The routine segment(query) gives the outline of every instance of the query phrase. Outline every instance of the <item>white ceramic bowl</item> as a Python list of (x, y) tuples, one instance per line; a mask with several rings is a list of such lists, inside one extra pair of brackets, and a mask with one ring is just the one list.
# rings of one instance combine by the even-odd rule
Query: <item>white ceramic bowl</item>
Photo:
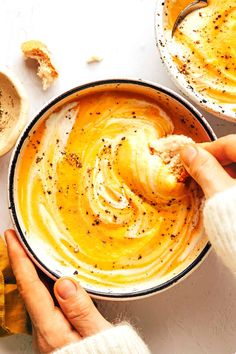
[(205, 110), (213, 114), (222, 119), (231, 121), (236, 122), (236, 112), (234, 112), (230, 109), (223, 107), (219, 104), (210, 100), (197, 91), (188, 81), (186, 75), (183, 73), (181, 73), (178, 67), (173, 60), (171, 54), (169, 50), (169, 45), (171, 38), (171, 33), (166, 31), (164, 27), (165, 11), (165, 0), (157, 0), (155, 15), (155, 28), (156, 44), (159, 50), (162, 62), (167, 69), (170, 76), (173, 81), (183, 93), (185, 95), (193, 101), (199, 105)]
[[(50, 113), (70, 100), (77, 98), (82, 94), (96, 92), (111, 88), (117, 90), (129, 90), (150, 95), (158, 101), (162, 108), (170, 110), (177, 116), (181, 124), (187, 126), (187, 129), (195, 129), (193, 131), (205, 136), (206, 139), (214, 140), (216, 137), (210, 126), (201, 114), (189, 102), (173, 91), (164, 87), (150, 82), (128, 79), (114, 79), (94, 82), (77, 87), (62, 94), (48, 103), (25, 128), (18, 141), (13, 152), (9, 168), (9, 179), (8, 183), (9, 195), (9, 207), (14, 225), (18, 233), (19, 240), (30, 257), (41, 270), (54, 280), (63, 276), (73, 276), (74, 268), (67, 267), (51, 258), (42, 247), (35, 244), (31, 238), (26, 237), (26, 231), (19, 210), (17, 200), (17, 167), (21, 157), (21, 152), (30, 134), (40, 122)], [(191, 263), (186, 265), (170, 278), (166, 279), (155, 279), (148, 283), (142, 284), (138, 287), (124, 286), (121, 291), (114, 289), (101, 290), (95, 289), (88, 284), (81, 283), (92, 296), (99, 298), (108, 299), (112, 300), (116, 299), (120, 300), (133, 299), (147, 296), (164, 290), (172, 286), (184, 278), (189, 274), (197, 267), (207, 254), (210, 248), (209, 242), (207, 243), (195, 259)]]

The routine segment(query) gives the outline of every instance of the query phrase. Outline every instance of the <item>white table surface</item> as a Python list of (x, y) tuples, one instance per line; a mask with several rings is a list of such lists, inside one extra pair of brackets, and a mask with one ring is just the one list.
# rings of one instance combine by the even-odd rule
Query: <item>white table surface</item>
[[(1, 19), (0, 24), (1, 41), (0, 46), (0, 66), (8, 65), (24, 84), (30, 99), (30, 119), (50, 98), (76, 85), (98, 79), (120, 77), (130, 77), (147, 79), (175, 88), (161, 64), (158, 52), (155, 46), (154, 25), (155, 0), (72, 0), (62, 1), (52, 0), (0, 0)], [(236, 283), (229, 271), (223, 266), (212, 251), (203, 264), (191, 276), (175, 287), (165, 292), (147, 299), (123, 303), (101, 303), (101, 311), (110, 319), (130, 319), (139, 328), (154, 354), (228, 354), (236, 352)], [(41, 83), (35, 74), (34, 65), (24, 63), (20, 50), (21, 42), (28, 39), (39, 39), (46, 43), (53, 54), (60, 72), (58, 83), (46, 92), (41, 90)], [(6, 190), (7, 171), (10, 154), (0, 159), (0, 193), (1, 197), (0, 208), (0, 232), (9, 227), (11, 223), (7, 207)], [(0, 340), (0, 353), (31, 353), (31, 339), (20, 335)], [(222, 121), (209, 115), (206, 115), (218, 136), (236, 132), (236, 125)], [(94, 54), (103, 56), (104, 60), (100, 64), (87, 65), (85, 59)]]

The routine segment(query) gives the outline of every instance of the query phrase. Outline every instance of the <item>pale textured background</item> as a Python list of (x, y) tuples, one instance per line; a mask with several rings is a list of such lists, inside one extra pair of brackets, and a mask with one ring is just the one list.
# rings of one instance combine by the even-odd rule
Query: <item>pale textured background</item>
[[(96, 79), (116, 77), (136, 77), (155, 81), (174, 88), (160, 62), (154, 39), (154, 23), (155, 0), (69, 0), (65, 1), (47, 0), (14, 0), (0, 0), (1, 19), (0, 24), (1, 46), (0, 53), (0, 65), (7, 65), (18, 75), (28, 92), (31, 104), (30, 117), (32, 118), (37, 110), (52, 97), (71, 87)], [(103, 312), (110, 318), (124, 317), (129, 318), (139, 327), (153, 352), (159, 354), (230, 354), (236, 352), (236, 282), (212, 252), (199, 269), (186, 280), (168, 291), (145, 300), (125, 303), (101, 303)], [(60, 78), (54, 87), (44, 93), (32, 67), (23, 62), (20, 51), (21, 41), (36, 38), (46, 42), (53, 53), (60, 72)], [(0, 186), (1, 203), (0, 208), (0, 233), (11, 224), (6, 203), (6, 179), (9, 155), (0, 159), (0, 169), (1, 173)], [(19, 336), (0, 340), (0, 354), (17, 353), (31, 353), (31, 343), (28, 337)], [(236, 132), (236, 126), (208, 116), (209, 120), (218, 135)], [(101, 55), (105, 58), (102, 63), (88, 66), (85, 61), (92, 53)]]

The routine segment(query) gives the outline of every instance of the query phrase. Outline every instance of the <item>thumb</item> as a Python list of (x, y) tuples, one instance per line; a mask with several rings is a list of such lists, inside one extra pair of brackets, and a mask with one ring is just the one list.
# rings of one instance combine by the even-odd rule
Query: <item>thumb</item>
[(108, 321), (106, 321), (96, 308), (91, 299), (85, 290), (73, 279), (68, 277), (65, 277), (60, 279), (55, 283), (54, 290), (55, 295), (60, 306), (64, 314), (69, 321), (82, 337), (87, 337), (109, 328), (112, 326)]
[(235, 181), (227, 173), (214, 156), (207, 151), (203, 149), (196, 146), (188, 145), (182, 149), (181, 154), (181, 158), (188, 173), (192, 176), (201, 187), (206, 197), (208, 198), (214, 195), (215, 193), (220, 192), (234, 185), (235, 185)]

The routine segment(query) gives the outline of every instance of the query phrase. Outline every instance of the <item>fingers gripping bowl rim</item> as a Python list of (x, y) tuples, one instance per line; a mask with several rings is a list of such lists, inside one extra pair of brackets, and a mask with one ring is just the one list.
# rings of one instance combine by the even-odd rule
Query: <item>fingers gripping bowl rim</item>
[[(13, 152), (9, 167), (8, 188), (9, 207), (12, 219), (18, 234), (19, 240), (30, 257), (37, 266), (46, 274), (51, 278), (55, 280), (64, 275), (41, 260), (37, 253), (32, 248), (24, 234), (23, 228), (20, 223), (20, 216), (17, 209), (15, 193), (16, 183), (16, 168), (22, 147), (28, 135), (45, 114), (55, 109), (56, 105), (67, 100), (71, 97), (75, 97), (87, 90), (113, 86), (116, 88), (126, 86), (151, 90), (161, 95), (165, 95), (168, 99), (184, 107), (184, 109), (190, 112), (194, 118), (199, 122), (200, 126), (204, 129), (211, 140), (215, 140), (216, 136), (210, 126), (205, 119), (189, 102), (173, 91), (160, 85), (145, 81), (130, 79), (109, 79), (90, 83), (76, 87), (64, 93), (50, 101), (36, 116), (27, 126), (19, 138)], [(86, 289), (93, 297), (111, 300), (122, 300), (142, 298), (164, 290), (174, 285), (179, 281), (186, 277), (190, 272), (196, 268), (208, 253), (210, 246), (209, 242), (194, 261), (178, 274), (170, 279), (160, 284), (140, 290), (136, 290), (124, 293), (111, 291), (96, 291), (86, 288)]]
[(191, 99), (195, 103), (196, 103), (206, 111), (212, 114), (221, 119), (233, 122), (236, 122), (236, 113), (232, 109), (221, 106), (220, 103), (215, 102), (209, 99), (196, 90), (188, 80), (185, 74), (180, 72), (179, 68), (172, 58), (171, 54), (168, 48), (169, 39), (171, 39), (171, 33), (167, 35), (165, 34), (166, 30), (164, 25), (165, 9), (166, 0), (157, 0), (156, 3), (154, 26), (157, 49), (158, 48), (161, 60), (171, 79), (186, 97)]

